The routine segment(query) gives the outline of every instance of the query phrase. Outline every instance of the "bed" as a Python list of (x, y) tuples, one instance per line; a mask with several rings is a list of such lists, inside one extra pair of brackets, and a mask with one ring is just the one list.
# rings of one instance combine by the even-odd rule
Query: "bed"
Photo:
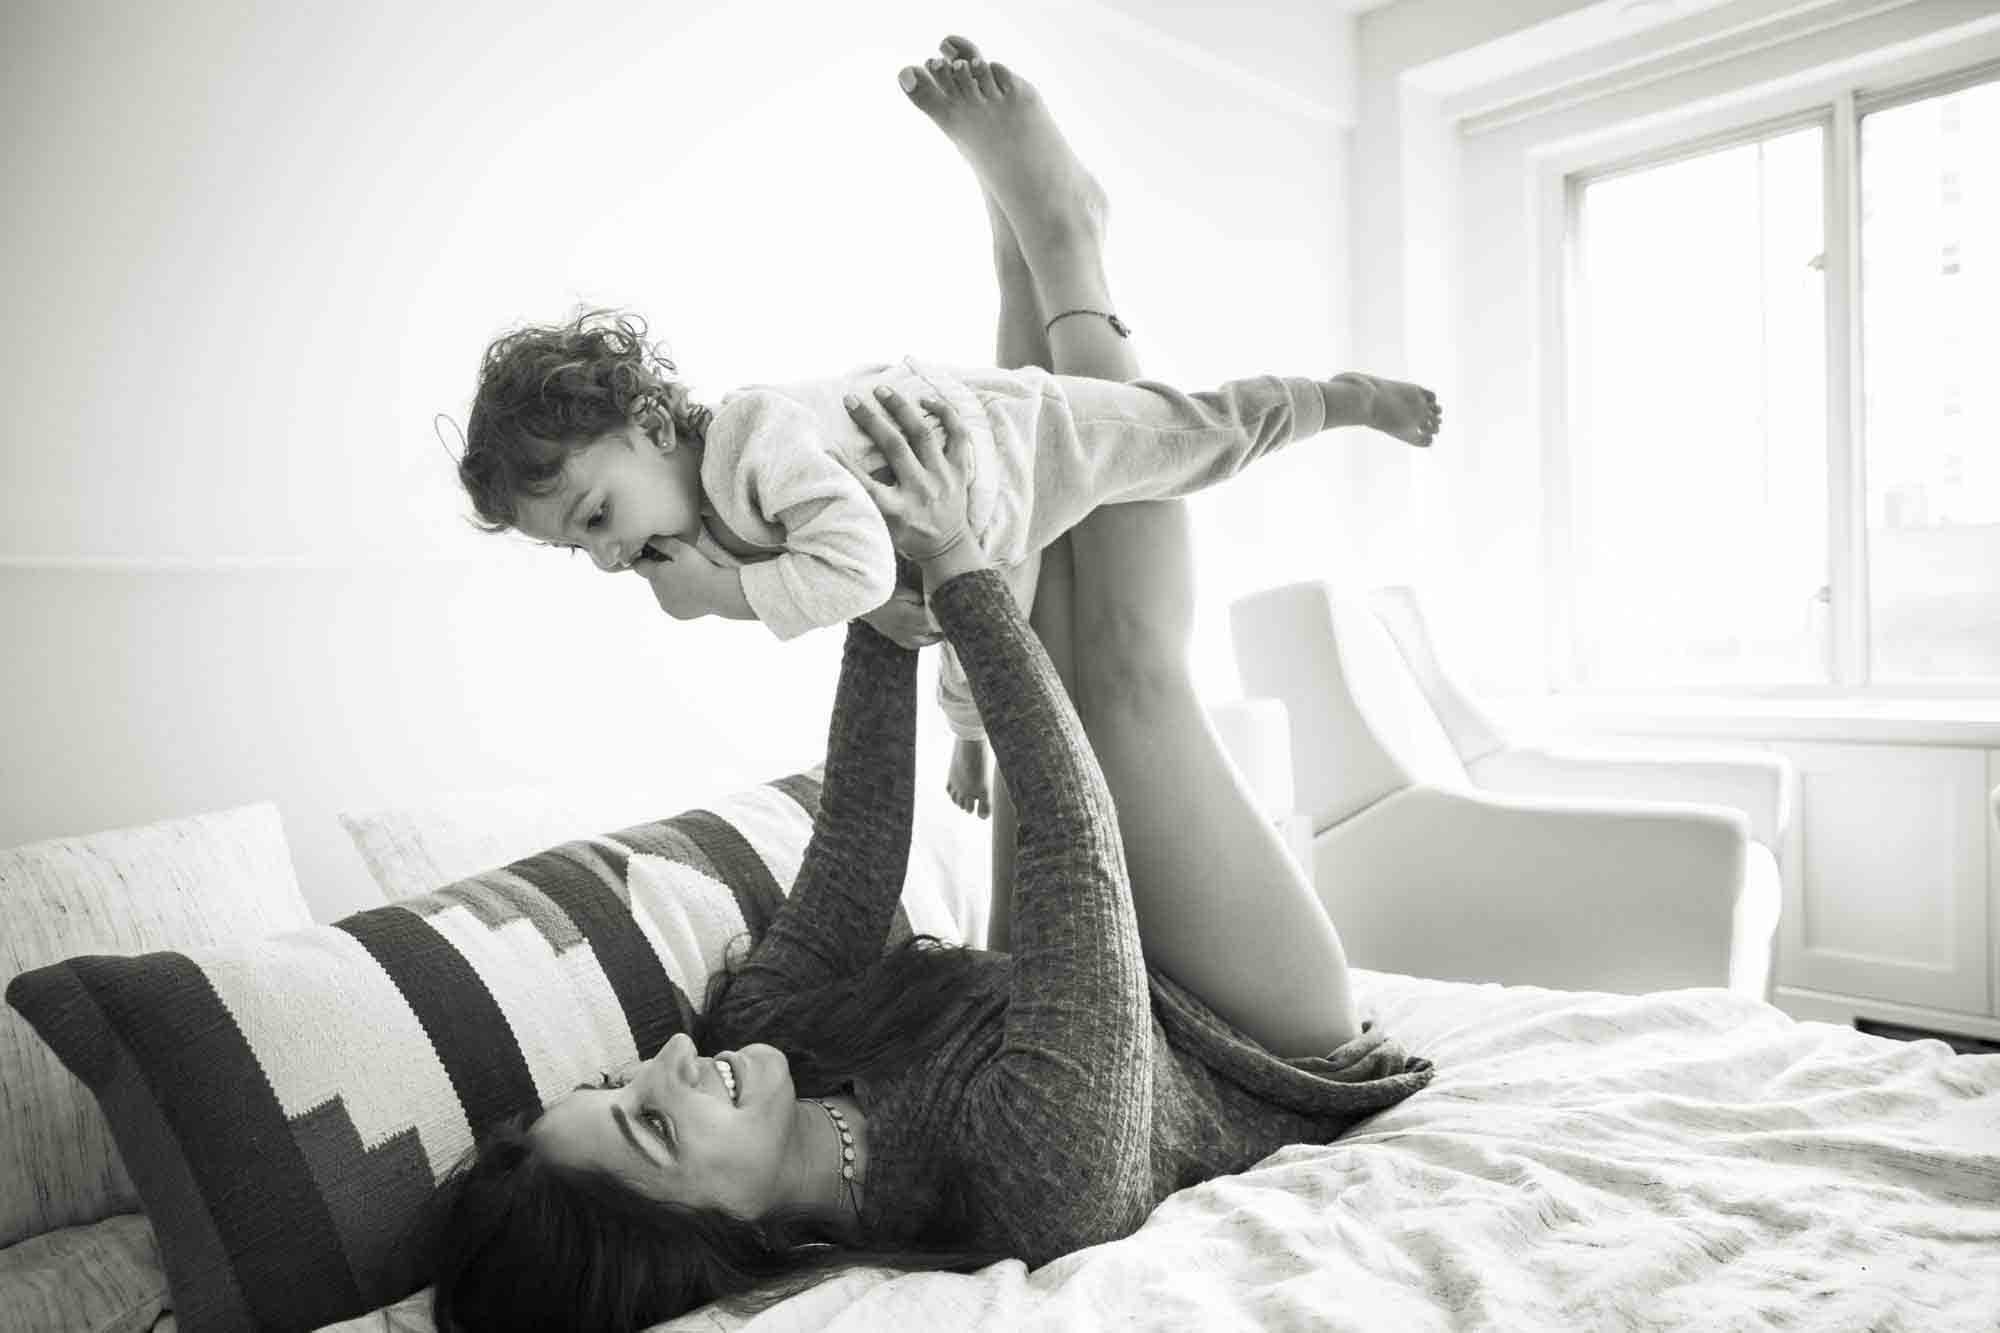
[[(1030, 1271), (1011, 1260), (972, 1275), (849, 1274), (747, 1320), (703, 1309), (659, 1329), (1522, 1329), (1725, 1328), (1989, 1330), (2000, 1326), (2000, 1056), (1957, 1055), (1941, 1041), (1899, 1042), (1790, 1018), (1760, 1001), (1718, 987), (1632, 995), (1455, 982), (1357, 970), (1362, 1012), (1438, 1067), (1430, 1087), (1327, 1146), (1292, 1145), (1246, 1171), (1176, 1193), (1135, 1234)], [(384, 813), (348, 821), (390, 904), (419, 902), (437, 882), (499, 859), (502, 836), (519, 845), (560, 831), (544, 799), (468, 815)], [(980, 824), (932, 807), (922, 816), (906, 908), (915, 928), (964, 929), (977, 907)], [(0, 1253), (0, 1328), (222, 1328), (223, 1321), (189, 1317), (157, 1262), (147, 1298), (128, 1301), (121, 1321), (62, 1322), (41, 1299), (53, 1277), (6, 1262), (32, 1240)], [(728, 893), (703, 900), (709, 878), (667, 858), (633, 858), (660, 871), (631, 894), (660, 920), (671, 971), (684, 983), (693, 954), (672, 936), (726, 933)], [(705, 813), (731, 823), (778, 882), (787, 883), (811, 820), (773, 816), (806, 789), (794, 779), (706, 803)], [(431, 1327), (423, 1291), (325, 1325), (345, 1333), (402, 1333)], [(45, 904), (52, 856), (88, 851), (88, 838), (3, 854), (0, 891), (18, 913), (23, 852), (37, 854)], [(138, 942), (199, 960), (259, 947), (254, 941), (194, 943)], [(130, 1205), (67, 1231), (135, 1222)], [(245, 861), (268, 882), (279, 848)], [(148, 1217), (164, 1218), (135, 1162)], [(126, 864), (118, 892), (131, 892), (135, 871)]]
[[(1356, 978), (1364, 1010), (1439, 1067), (1432, 1086), (1329, 1146), (1290, 1146), (1245, 1172), (1185, 1190), (1166, 1201), (1136, 1234), (1030, 1271), (1011, 1261), (972, 1276), (863, 1273), (840, 1279), (748, 1321), (703, 1311), (657, 1326), (661, 1330), (1091, 1329), (1621, 1329), (1990, 1330), (2000, 1326), (2000, 1057), (1957, 1055), (1940, 1041), (1904, 1043), (1789, 1018), (1769, 1006), (1711, 989), (1629, 996), (1454, 983), (1361, 971)], [(341, 1333), (429, 1328), (421, 1299), (340, 1327)]]

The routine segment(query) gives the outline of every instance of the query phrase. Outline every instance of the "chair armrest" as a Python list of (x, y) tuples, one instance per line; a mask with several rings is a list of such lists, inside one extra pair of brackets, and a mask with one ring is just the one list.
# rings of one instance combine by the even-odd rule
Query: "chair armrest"
[(1596, 801), (1625, 800), (1721, 805), (1740, 812), (1749, 820), (1750, 836), (1780, 855), (1799, 801), (1796, 767), (1784, 756), (1760, 751), (1724, 750), (1693, 752), (1596, 752), (1538, 747), (1518, 747), (1498, 751), (1468, 765), (1468, 774), (1478, 788), (1500, 795), (1556, 797)]
[(1315, 885), (1355, 966), (1443, 979), (1629, 992), (1730, 984), (1739, 906), (1746, 882), (1747, 823), (1741, 814), (1716, 807), (1633, 802), (1590, 803), (1509, 797), (1413, 785), (1315, 836)]
[(1769, 1003), (1775, 978), (1776, 934), (1782, 911), (1782, 888), (1778, 861), (1770, 849), (1758, 842), (1746, 847), (1745, 878), (1733, 918), (1729, 990)]

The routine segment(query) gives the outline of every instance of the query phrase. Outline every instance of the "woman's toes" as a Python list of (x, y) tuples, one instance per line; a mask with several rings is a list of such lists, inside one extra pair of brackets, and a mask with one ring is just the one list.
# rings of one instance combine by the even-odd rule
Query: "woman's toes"
[(960, 91), (949, 61), (934, 58), (926, 62), (924, 69), (936, 90), (938, 104), (942, 106), (962, 99), (963, 95)]
[(980, 53), (976, 45), (968, 39), (954, 34), (946, 37), (940, 44), (940, 50), (947, 60), (963, 59), (971, 61), (980, 59)]
[(959, 58), (951, 63), (950, 69), (953, 83), (961, 97), (971, 98), (977, 96), (977, 92), (968, 62)]
[(975, 59), (970, 66), (976, 86), (985, 97), (995, 99), (1001, 96), (990, 67), (983, 60)]
[(928, 68), (921, 66), (909, 66), (899, 73), (899, 83), (911, 100), (928, 113), (934, 115), (944, 111), (947, 100), (946, 93), (940, 86), (935, 76)]
[(992, 62), (988, 67), (994, 84), (1003, 96), (1011, 94), (1014, 90), (1014, 77), (1006, 66), (998, 62)]

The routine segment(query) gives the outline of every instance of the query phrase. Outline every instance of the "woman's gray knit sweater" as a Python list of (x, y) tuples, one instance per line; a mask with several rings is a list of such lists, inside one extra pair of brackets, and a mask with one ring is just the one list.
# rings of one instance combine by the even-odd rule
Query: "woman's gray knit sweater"
[[(1279, 1058), (1222, 1019), (1189, 990), (1145, 967), (1114, 807), (1096, 759), (1056, 672), (999, 574), (986, 569), (956, 578), (934, 592), (930, 605), (961, 659), (1020, 819), (1010, 954), (981, 954), (961, 1022), (902, 1072), (857, 1089), (870, 1131), (863, 1226), (884, 1242), (923, 1243), (945, 1176), (952, 1176), (970, 1227), (955, 1247), (1001, 1250), (1034, 1264), (1131, 1233), (1174, 1190), (1247, 1167), (1286, 1143), (1330, 1141), (1361, 1118), (1407, 1097), (1430, 1081), (1432, 1067), (1371, 1030), (1322, 1058)], [(718, 1041), (751, 1040), (775, 1007), (811, 1002), (811, 992), (880, 958), (903, 886), (913, 822), (916, 657), (857, 621), (849, 626), (816, 825), (793, 890), (708, 1022)]]

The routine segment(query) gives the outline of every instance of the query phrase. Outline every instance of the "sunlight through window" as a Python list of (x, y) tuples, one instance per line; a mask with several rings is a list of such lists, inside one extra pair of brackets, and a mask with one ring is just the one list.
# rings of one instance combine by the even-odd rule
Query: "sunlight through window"
[(1575, 346), (1577, 428), (1572, 438), (1579, 684), (1629, 687), (1827, 681), (1826, 624), (1827, 545), (1823, 130), (1815, 126), (1588, 183), (1583, 189), (1579, 256), (1581, 283)]
[(1872, 657), (1877, 678), (1951, 679), (2000, 677), (2000, 82), (1878, 110), (1861, 121), (1863, 371)]

